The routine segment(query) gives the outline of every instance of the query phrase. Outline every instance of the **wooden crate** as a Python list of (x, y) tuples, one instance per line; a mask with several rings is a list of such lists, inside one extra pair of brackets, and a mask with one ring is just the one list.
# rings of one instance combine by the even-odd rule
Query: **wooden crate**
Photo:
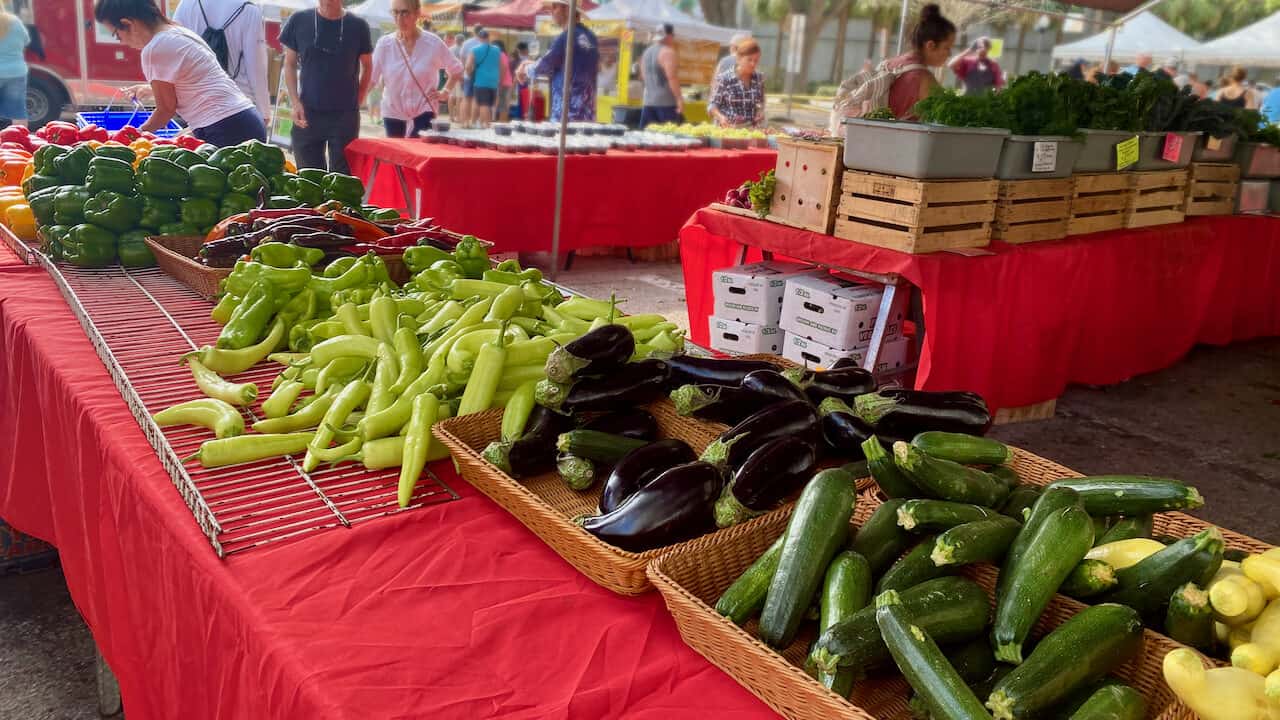
[(989, 245), (998, 189), (997, 180), (922, 180), (855, 171), (845, 171), (833, 235), (841, 238), (910, 253), (925, 253), (955, 248), (982, 247)]
[(819, 142), (779, 139), (777, 163), (775, 169), (775, 189), (768, 219), (792, 226), (824, 234), (830, 234), (835, 220), (843, 169), (843, 147), (840, 141)]
[(1125, 227), (1137, 228), (1184, 222), (1185, 218), (1185, 199), (1188, 180), (1188, 170), (1184, 169), (1138, 172), (1132, 173), (1132, 189)]
[(1009, 243), (1024, 243), (1060, 239), (1066, 236), (1074, 185), (1072, 178), (1009, 181), (1000, 181), (993, 232), (993, 237)]
[(1067, 235), (1077, 235), (1123, 228), (1125, 224), (1131, 190), (1131, 173), (1109, 173), (1081, 174), (1073, 176), (1073, 187), (1067, 231)]
[(1234, 214), (1236, 198), (1239, 189), (1240, 167), (1233, 163), (1191, 163), (1185, 199), (1184, 211), (1187, 216), (1225, 215)]

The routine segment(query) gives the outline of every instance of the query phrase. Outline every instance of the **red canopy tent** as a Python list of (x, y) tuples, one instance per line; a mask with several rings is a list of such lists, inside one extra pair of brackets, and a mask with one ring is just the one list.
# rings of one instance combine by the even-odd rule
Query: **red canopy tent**
[[(550, 14), (543, 8), (545, 0), (513, 0), (498, 7), (485, 10), (469, 11), (464, 14), (464, 24), (470, 27), (477, 25), (491, 27), (534, 30), (536, 16)], [(578, 0), (578, 10), (584, 12), (595, 8), (598, 4), (587, 0)]]

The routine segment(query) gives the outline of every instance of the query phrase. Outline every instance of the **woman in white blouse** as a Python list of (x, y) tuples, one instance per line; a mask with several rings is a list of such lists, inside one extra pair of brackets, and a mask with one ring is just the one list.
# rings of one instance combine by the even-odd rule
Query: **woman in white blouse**
[[(393, 0), (391, 9), (397, 28), (395, 33), (381, 37), (373, 50), (371, 87), (384, 86), (380, 105), (382, 121), (388, 137), (412, 137), (429, 127), (436, 114), (437, 102), (442, 99), (447, 101), (449, 94), (461, 77), (462, 65), (439, 37), (418, 27), (421, 0)], [(442, 70), (449, 76), (443, 90), (438, 90), (439, 75)]]

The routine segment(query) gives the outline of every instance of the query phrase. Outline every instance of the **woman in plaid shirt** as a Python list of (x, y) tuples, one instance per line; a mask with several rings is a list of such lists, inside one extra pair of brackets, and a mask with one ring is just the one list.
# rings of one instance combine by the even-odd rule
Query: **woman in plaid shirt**
[(740, 44), (737, 50), (735, 68), (717, 77), (709, 111), (713, 119), (722, 127), (760, 127), (764, 122), (765, 94), (763, 76), (755, 70), (761, 57), (761, 48), (755, 40), (748, 39)]

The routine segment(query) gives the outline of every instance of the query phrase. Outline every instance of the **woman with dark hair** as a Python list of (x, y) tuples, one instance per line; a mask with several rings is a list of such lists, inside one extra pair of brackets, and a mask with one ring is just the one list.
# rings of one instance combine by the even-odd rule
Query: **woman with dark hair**
[(923, 6), (918, 20), (910, 36), (912, 51), (888, 60), (883, 64), (887, 70), (897, 73), (889, 91), (888, 106), (898, 119), (916, 120), (913, 109), (918, 101), (926, 97), (938, 83), (932, 69), (945, 65), (950, 58), (957, 30), (953, 23), (942, 15), (939, 6), (933, 3)]
[[(139, 130), (152, 131), (165, 127), (175, 114), (180, 115), (199, 139), (217, 146), (234, 145), (249, 139), (266, 140), (266, 128), (257, 109), (222, 68), (212, 50), (198, 35), (166, 19), (154, 0), (97, 0), (94, 12), (96, 21), (111, 31), (118, 40), (129, 47), (141, 50), (141, 65), (155, 102), (155, 110)], [(135, 96), (140, 88), (134, 87)]]

